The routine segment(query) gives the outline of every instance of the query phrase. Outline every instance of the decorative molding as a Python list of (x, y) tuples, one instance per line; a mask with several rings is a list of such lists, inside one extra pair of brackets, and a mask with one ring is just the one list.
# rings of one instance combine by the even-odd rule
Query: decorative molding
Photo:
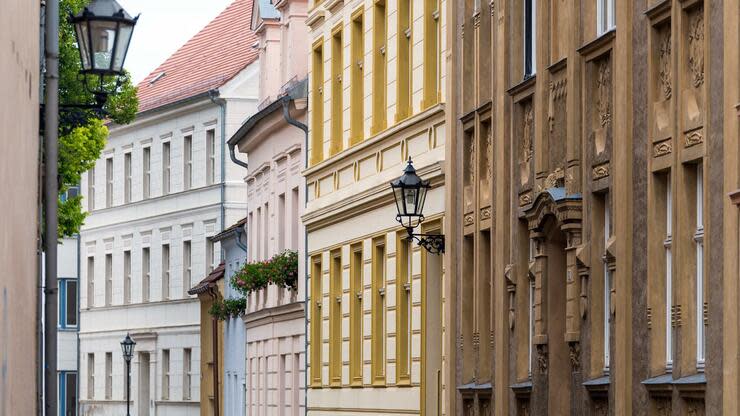
[(543, 188), (542, 190), (559, 187), (565, 187), (565, 174), (563, 168), (556, 168), (552, 173), (547, 176), (544, 182)]
[(597, 100), (596, 104), (599, 118), (599, 123), (601, 127), (606, 127), (611, 124), (612, 117), (611, 112), (611, 90), (612, 86), (611, 73), (611, 63), (609, 58), (603, 58), (598, 63), (597, 92)]
[(548, 355), (547, 344), (539, 344), (536, 346), (537, 352), (537, 361), (539, 372), (543, 375), (547, 374), (548, 370)]
[(566, 97), (567, 93), (567, 80), (568, 79), (564, 78), (556, 81), (550, 82), (549, 87), (549, 102), (548, 117), (549, 129), (550, 133), (554, 132), (555, 128), (555, 114), (557, 106), (556, 103), (562, 100)]
[(525, 163), (529, 163), (533, 156), (533, 145), (534, 123), (534, 115), (531, 101), (529, 101), (524, 107), (523, 127), (521, 160)]
[(701, 130), (696, 130), (685, 134), (685, 146), (686, 148), (691, 147), (704, 142), (704, 138), (701, 132)]
[(464, 225), (466, 226), (470, 226), (474, 224), (474, 216), (471, 214), (467, 214), (469, 215), (465, 215), (464, 220)]
[(670, 139), (653, 144), (653, 156), (658, 157), (666, 155), (672, 153), (672, 143)]
[(647, 307), (646, 312), (646, 317), (647, 327), (648, 329), (652, 329), (652, 309), (651, 307)]
[(580, 371), (581, 362), (580, 361), (580, 346), (579, 342), (569, 342), (569, 357), (571, 365), (572, 371), (575, 373)]
[(692, 85), (697, 88), (703, 85), (704, 81), (704, 32), (703, 7), (699, 7), (689, 18), (688, 43), (688, 64), (691, 75)]
[(492, 209), (489, 207), (481, 209), (480, 214), (480, 219), (482, 220), (486, 220), (491, 218), (491, 213)]
[(522, 194), (519, 197), (519, 206), (524, 206), (528, 205), (532, 203), (532, 199), (531, 192), (526, 192), (528, 193)]
[(659, 57), (659, 78), (663, 95), (665, 100), (669, 100), (672, 95), (672, 79), (671, 68), (672, 64), (671, 47), (671, 31), (669, 27), (660, 34)]
[(593, 180), (597, 180), (605, 178), (609, 176), (610, 176), (610, 163), (608, 162), (593, 167), (592, 172), (592, 178)]
[(492, 182), (493, 174), (493, 146), (492, 129), (490, 125), (488, 127), (488, 133), (486, 137), (486, 177), (489, 181), (489, 183)]

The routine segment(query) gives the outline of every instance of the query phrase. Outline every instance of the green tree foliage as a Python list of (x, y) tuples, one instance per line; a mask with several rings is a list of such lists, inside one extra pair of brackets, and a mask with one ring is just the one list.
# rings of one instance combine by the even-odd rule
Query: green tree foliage
[[(59, 133), (59, 190), (62, 195), (70, 188), (79, 184), (82, 174), (93, 167), (105, 145), (108, 129), (98, 115), (89, 111), (63, 112), (60, 118)], [(79, 12), (90, 0), (60, 0), (60, 17), (59, 94), (60, 104), (89, 104), (95, 102), (95, 96), (86, 89), (86, 81), (93, 85), (98, 81), (92, 77), (85, 79), (79, 72), (81, 68), (79, 51), (76, 44), (73, 25), (68, 21), (68, 17)], [(104, 108), (110, 121), (120, 124), (132, 123), (138, 108), (138, 102), (135, 88), (127, 73), (118, 84), (113, 78), (104, 80), (108, 91), (115, 91), (109, 97)], [(84, 221), (86, 214), (82, 209), (82, 201), (80, 196), (59, 201), (59, 238), (77, 234)]]

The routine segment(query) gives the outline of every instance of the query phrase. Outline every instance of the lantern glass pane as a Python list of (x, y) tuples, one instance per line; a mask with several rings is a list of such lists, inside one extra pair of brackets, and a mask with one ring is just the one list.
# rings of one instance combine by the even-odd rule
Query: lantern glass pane
[(417, 210), (417, 212), (420, 216), (423, 212), (424, 206), (427, 193), (429, 189), (427, 186), (422, 186), (420, 189)]
[(96, 21), (92, 20), (90, 24), (92, 43), (92, 52), (94, 69), (101, 70), (110, 70), (113, 51), (116, 39), (116, 29), (117, 23), (108, 21)]
[(405, 210), (403, 206), (403, 188), (399, 187), (395, 187), (393, 188), (395, 203), (396, 203), (397, 211), (399, 215), (403, 215), (405, 212)]
[(119, 29), (117, 40), (118, 43), (116, 48), (113, 65), (113, 70), (121, 73), (133, 31), (134, 26), (127, 23), (121, 23)]
[(405, 214), (409, 215), (413, 215), (417, 214), (418, 193), (418, 189), (414, 188), (405, 188), (404, 191), (404, 205), (406, 210)]
[(89, 57), (88, 28), (87, 24), (84, 20), (83, 22), (78, 22), (75, 26), (77, 38), (78, 47), (80, 51), (81, 57), (81, 63), (83, 70), (90, 70), (91, 68), (90, 55)]

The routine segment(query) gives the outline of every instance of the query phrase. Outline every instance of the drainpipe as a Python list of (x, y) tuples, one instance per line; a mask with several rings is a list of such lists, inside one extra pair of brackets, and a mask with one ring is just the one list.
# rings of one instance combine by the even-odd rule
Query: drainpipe
[[(213, 373), (213, 379), (214, 385), (213, 389), (215, 410), (214, 416), (220, 416), (219, 383), (219, 362), (218, 355), (219, 357), (218, 344), (218, 318), (212, 315), (212, 337), (213, 359), (214, 364)], [(213, 288), (209, 288), (209, 294), (215, 303), (218, 299), (216, 292)]]
[[(220, 169), (221, 167), (221, 190), (220, 192), (221, 196), (220, 200), (221, 210), (221, 220), (220, 231), (225, 230), (225, 195), (226, 179), (225, 175), (226, 171), (225, 166), (226, 165), (225, 158), (225, 147), (224, 142), (226, 139), (226, 100), (219, 97), (219, 91), (215, 89), (208, 92), (211, 101), (220, 107), (220, 112), (221, 138), (220, 142), (221, 158)], [(224, 260), (223, 255), (222, 254), (220, 260)]]
[[(44, 360), (43, 353), (43, 329), (42, 325), (43, 303), (43, 266), (44, 262), (43, 253), (43, 235), (44, 231), (42, 222), (43, 214), (43, 177), (44, 172), (43, 161), (44, 140), (40, 128), (37, 160), (38, 164), (37, 173), (37, 218), (39, 219), (37, 227), (37, 269), (36, 292), (35, 296), (36, 306), (35, 326), (37, 339), (35, 344), (36, 352), (36, 388), (37, 416), (43, 415), (43, 378), (44, 374), (43, 365)], [(40, 0), (40, 29), (39, 56), (40, 80), (45, 77), (45, 59), (44, 55), (46, 31), (45, 23), (46, 1)], [(39, 84), (39, 103), (44, 102), (45, 91), (43, 82)]]
[(248, 169), (248, 163), (242, 161), (237, 158), (236, 157), (235, 152), (235, 148), (236, 144), (234, 143), (229, 143), (230, 157), (233, 162), (238, 165), (245, 168), (246, 169)]

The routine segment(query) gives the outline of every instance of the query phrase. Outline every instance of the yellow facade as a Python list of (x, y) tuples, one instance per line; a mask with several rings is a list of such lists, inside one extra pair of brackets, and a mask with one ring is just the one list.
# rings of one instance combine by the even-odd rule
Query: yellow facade
[(308, 200), (303, 220), (307, 230), (307, 253), (309, 261), (309, 385), (306, 408), (311, 416), (345, 414), (441, 414), (443, 382), (442, 314), (444, 277), (443, 256), (426, 254), (398, 224), (389, 182), (400, 175), (409, 156), (422, 177), (433, 181), (425, 209), (427, 231), (442, 233), (444, 222), (445, 111), (444, 103), (443, 37), (445, 1), (395, 2), (380, 0), (324, 1), (313, 4), (307, 20), (312, 36), (309, 113), (310, 125), (306, 178)]

